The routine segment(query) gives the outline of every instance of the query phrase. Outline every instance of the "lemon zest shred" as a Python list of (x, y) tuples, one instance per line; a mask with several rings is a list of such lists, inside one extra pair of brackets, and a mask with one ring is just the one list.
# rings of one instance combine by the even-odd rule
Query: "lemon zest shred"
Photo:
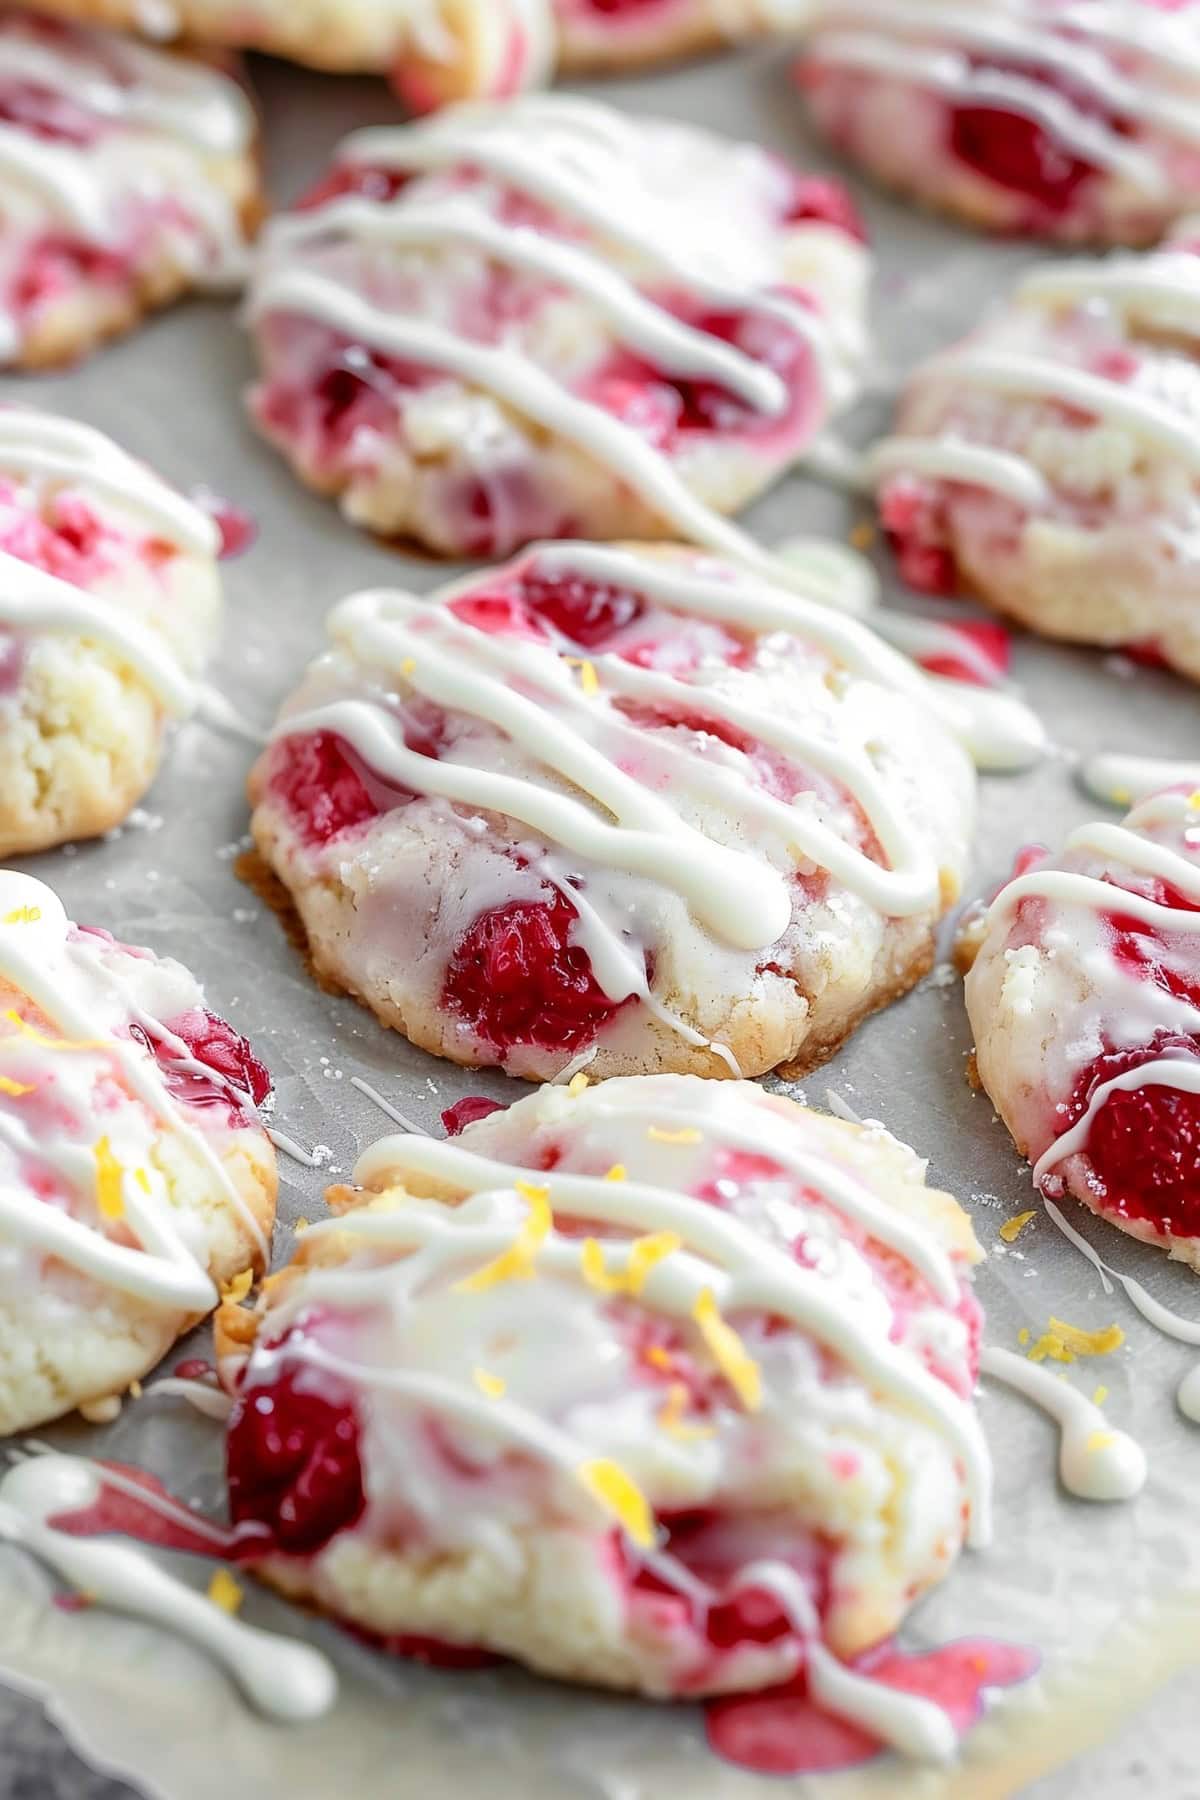
[(1112, 1446), (1117, 1441), (1114, 1432), (1098, 1429), (1089, 1434), (1086, 1445), (1088, 1453), (1096, 1453)]
[(620, 1182), (628, 1180), (626, 1165), (618, 1163), (611, 1166), (604, 1175), (604, 1180), (610, 1182)]
[(594, 1238), (585, 1239), (582, 1249), (582, 1266), (585, 1279), (589, 1285), (601, 1292), (640, 1295), (650, 1273), (657, 1264), (682, 1247), (682, 1239), (673, 1232), (661, 1232), (636, 1238), (629, 1247), (626, 1265), (623, 1271), (610, 1273), (607, 1268), (602, 1244)]
[(668, 1372), (674, 1369), (674, 1360), (666, 1349), (658, 1345), (651, 1345), (644, 1351), (644, 1360), (651, 1366)]
[(1016, 1241), (1026, 1227), (1036, 1216), (1036, 1210), (1028, 1210), (1009, 1218), (1000, 1225), (998, 1234), (1003, 1241), (1010, 1244)]
[(669, 1388), (667, 1398), (657, 1416), (658, 1425), (671, 1436), (682, 1441), (705, 1439), (715, 1435), (715, 1427), (684, 1423), (689, 1401), (689, 1392), (684, 1382), (673, 1382)]
[(142, 1382), (135, 1378), (130, 1381), (127, 1392), (132, 1399), (137, 1400), (141, 1398), (143, 1394), (143, 1389)]
[(701, 1142), (704, 1134), (697, 1128), (686, 1127), (673, 1131), (650, 1125), (647, 1131), (647, 1136), (651, 1141), (671, 1145), (689, 1145)]
[(13, 1098), (21, 1097), (35, 1091), (34, 1085), (24, 1084), (7, 1077), (0, 1076), (0, 1093)]
[(1051, 1317), (1046, 1331), (1027, 1351), (1028, 1359), (1036, 1363), (1049, 1360), (1061, 1363), (1072, 1363), (1080, 1356), (1094, 1356), (1110, 1354), (1124, 1343), (1125, 1335), (1121, 1327), (1115, 1323), (1098, 1331), (1090, 1331)]
[(567, 1086), (567, 1093), (573, 1098), (578, 1098), (590, 1085), (589, 1077), (583, 1071), (579, 1071), (571, 1079)]
[(39, 922), (42, 917), (41, 908), (27, 904), (12, 910), (4, 916), (2, 921), (3, 925), (31, 924)]
[(513, 1184), (517, 1193), (528, 1202), (529, 1211), (521, 1228), (510, 1247), (489, 1263), (457, 1283), (453, 1291), (461, 1293), (483, 1292), (503, 1282), (531, 1278), (537, 1252), (553, 1227), (553, 1215), (549, 1200), (549, 1188), (518, 1180)]
[(480, 1392), (490, 1399), (498, 1399), (503, 1397), (507, 1389), (507, 1382), (502, 1378), (481, 1367), (477, 1367), (473, 1372), (473, 1381)]
[(26, 1021), (16, 1009), (10, 1008), (3, 1013), (4, 1019), (15, 1026), (18, 1032), (41, 1048), (58, 1051), (80, 1051), (113, 1050), (113, 1040), (75, 1040), (47, 1037)]
[(400, 668), (400, 672), (403, 676), (408, 677), (415, 673), (416, 667), (416, 660), (412, 657), (407, 657), (401, 663)]
[(1022, 1327), (1018, 1333), (1018, 1342), (1021, 1346), (1025, 1346), (1029, 1344), (1031, 1337), (1031, 1330), (1027, 1327)]
[(247, 1267), (222, 1285), (220, 1292), (222, 1301), (240, 1303), (249, 1294), (253, 1281), (253, 1270)]
[(1108, 1397), (1109, 1391), (1107, 1387), (1103, 1385), (1098, 1385), (1094, 1391), (1092, 1397), (1092, 1403), (1097, 1406), (1102, 1406)]
[(208, 1588), (208, 1597), (211, 1603), (224, 1612), (232, 1616), (240, 1611), (244, 1598), (244, 1591), (227, 1569), (219, 1568), (214, 1572)]
[(148, 1195), (152, 1192), (150, 1177), (147, 1170), (140, 1166), (133, 1172), (135, 1182), (144, 1193)]
[(647, 1500), (635, 1482), (621, 1466), (610, 1459), (595, 1459), (579, 1464), (576, 1471), (579, 1481), (603, 1507), (616, 1517), (635, 1544), (644, 1549), (652, 1548), (655, 1542), (654, 1517)]
[(96, 1164), (96, 1185), (98, 1209), (102, 1218), (109, 1221), (121, 1219), (125, 1213), (123, 1190), (124, 1169), (112, 1150), (109, 1138), (105, 1134), (93, 1145), (93, 1154)]
[(762, 1404), (762, 1382), (758, 1366), (748, 1354), (738, 1334), (721, 1316), (712, 1289), (706, 1287), (697, 1298), (692, 1314), (710, 1352), (747, 1411), (758, 1411)]

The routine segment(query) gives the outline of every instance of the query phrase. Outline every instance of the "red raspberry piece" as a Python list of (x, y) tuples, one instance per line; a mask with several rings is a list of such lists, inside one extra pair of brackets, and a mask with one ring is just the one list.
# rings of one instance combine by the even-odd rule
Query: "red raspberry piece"
[(246, 1534), (245, 1553), (249, 1558), (272, 1548), (294, 1555), (312, 1555), (360, 1518), (366, 1502), (359, 1453), (359, 1420), (347, 1389), (322, 1375), (320, 1393), (293, 1368), (269, 1387), (252, 1387), (239, 1395), (230, 1421), (226, 1457), (231, 1516), (236, 1526), (267, 1526), (270, 1537)]
[[(250, 1096), (255, 1106), (260, 1108), (272, 1091), (271, 1075), (254, 1054), (249, 1043), (229, 1023), (205, 1008), (194, 1008), (163, 1024), (166, 1030), (183, 1041), (194, 1058)], [(191, 1105), (205, 1106), (225, 1103), (238, 1120), (245, 1118), (241, 1109), (231, 1100), (227, 1089), (196, 1074), (179, 1070), (173, 1063), (169, 1045), (155, 1044), (153, 1050), (171, 1090)]]
[(548, 901), (519, 901), (493, 908), (479, 916), (457, 942), (449, 959), (441, 1003), (462, 1018), (482, 1040), (500, 1050), (523, 1044), (573, 1051), (591, 1041), (624, 1002), (613, 1002), (597, 984), (585, 949), (568, 941), (577, 914), (562, 895), (557, 893)]
[[(1093, 165), (1073, 155), (1036, 121), (993, 104), (953, 108), (948, 139), (954, 156), (987, 179), (1029, 198), (1044, 215), (1057, 216), (1069, 209), (1079, 189), (1097, 173)], [(1070, 84), (1048, 69), (1031, 70), (1027, 65), (1002, 66), (988, 61), (986, 69), (1037, 81), (1050, 93), (1066, 93), (1078, 110), (1097, 118), (1107, 117), (1086, 90), (1074, 91)], [(1108, 115), (1107, 122), (1119, 131), (1121, 122)]]
[[(1157, 1084), (1111, 1093), (1091, 1122), (1086, 1151), (1092, 1170), (1104, 1188), (1104, 1209), (1124, 1218), (1148, 1220), (1162, 1230), (1185, 1236), (1200, 1235), (1200, 1094)], [(1079, 1119), (1099, 1087), (1126, 1072), (1165, 1057), (1193, 1067), (1200, 1059), (1200, 1039), (1160, 1033), (1146, 1046), (1133, 1050), (1110, 1052), (1097, 1058), (1077, 1083), (1070, 1110), (1073, 1121)]]
[(482, 1096), (468, 1096), (441, 1112), (441, 1120), (448, 1136), (453, 1137), (460, 1135), (468, 1125), (505, 1109), (503, 1104)]
[(867, 241), (866, 229), (850, 195), (841, 184), (824, 177), (803, 175), (780, 163), (790, 180), (790, 190), (782, 216), (789, 224), (809, 221), (825, 223), (835, 227), (861, 243)]
[(366, 788), (358, 763), (343, 740), (332, 734), (323, 732), (284, 740), (277, 746), (270, 783), (271, 791), (284, 802), (307, 844), (320, 847), (342, 833), (372, 821), (381, 811)]
[(565, 637), (583, 649), (595, 649), (642, 617), (646, 609), (646, 601), (637, 593), (607, 585), (597, 585), (577, 576), (551, 578), (529, 573), (520, 578), (520, 598), (535, 616), (546, 621)]
[(970, 620), (956, 623), (946, 628), (964, 641), (962, 653), (956, 650), (932, 653), (919, 657), (920, 665), (929, 672), (980, 685), (989, 685), (1002, 679), (1009, 671), (1011, 664), (1011, 636), (1006, 627), (997, 621)]

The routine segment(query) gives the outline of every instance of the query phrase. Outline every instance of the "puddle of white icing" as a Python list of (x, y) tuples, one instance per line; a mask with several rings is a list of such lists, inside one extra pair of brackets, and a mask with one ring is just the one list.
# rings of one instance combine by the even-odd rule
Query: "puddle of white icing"
[(1113, 1429), (1099, 1408), (1066, 1381), (1011, 1351), (987, 1347), (981, 1355), (981, 1373), (1012, 1387), (1044, 1411), (1060, 1425), (1059, 1475), (1065, 1489), (1077, 1498), (1101, 1503), (1133, 1499), (1144, 1487), (1149, 1467), (1142, 1447), (1126, 1433)]
[(55, 1529), (47, 1522), (54, 1516), (92, 1507), (101, 1495), (99, 1472), (80, 1458), (48, 1454), (15, 1463), (0, 1481), (0, 1538), (30, 1552), (95, 1603), (172, 1630), (206, 1651), (223, 1667), (258, 1711), (279, 1722), (298, 1723), (318, 1718), (330, 1709), (337, 1697), (337, 1676), (330, 1662), (314, 1648), (247, 1625), (159, 1567), (143, 1550), (125, 1543), (77, 1538)]

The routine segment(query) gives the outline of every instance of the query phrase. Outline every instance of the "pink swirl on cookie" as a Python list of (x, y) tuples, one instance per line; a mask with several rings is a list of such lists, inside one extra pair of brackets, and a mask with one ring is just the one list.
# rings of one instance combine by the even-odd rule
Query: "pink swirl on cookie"
[[(385, 1639), (421, 1639), (515, 1656), (548, 1673), (666, 1696), (758, 1690), (807, 1669), (813, 1690), (828, 1692), (839, 1663), (892, 1631), (916, 1595), (944, 1574), (965, 1535), (986, 1536), (989, 1468), (971, 1404), (980, 1320), (966, 1277), (977, 1252), (967, 1220), (950, 1198), (924, 1188), (922, 1163), (884, 1131), (822, 1118), (752, 1087), (669, 1076), (550, 1088), (467, 1126), (451, 1141), (389, 1138), (362, 1157), (355, 1176), (366, 1191), (334, 1191), (338, 1218), (305, 1232), (294, 1260), (253, 1314), (225, 1306), (217, 1333), (224, 1377), (237, 1396), (227, 1447), (232, 1510), (246, 1557), (272, 1582)], [(870, 1687), (847, 1682), (839, 1707), (873, 1707)]]

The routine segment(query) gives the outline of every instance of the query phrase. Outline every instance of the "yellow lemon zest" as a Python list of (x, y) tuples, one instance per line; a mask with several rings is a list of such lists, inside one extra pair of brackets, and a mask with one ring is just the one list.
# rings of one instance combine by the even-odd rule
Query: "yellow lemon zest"
[(4, 925), (31, 924), (40, 921), (42, 917), (41, 908), (28, 904), (14, 909), (5, 915), (2, 922)]
[(151, 1182), (147, 1170), (140, 1166), (134, 1172), (134, 1180), (142, 1191), (148, 1196), (151, 1192)]
[(247, 1267), (222, 1286), (220, 1292), (222, 1301), (240, 1303), (249, 1294), (253, 1281), (253, 1270)]
[(105, 1220), (114, 1221), (124, 1217), (125, 1209), (122, 1189), (124, 1173), (122, 1166), (113, 1153), (108, 1136), (103, 1136), (92, 1146), (97, 1169), (97, 1203), (100, 1214)]
[(234, 1615), (240, 1610), (244, 1597), (244, 1591), (226, 1568), (218, 1568), (213, 1575), (208, 1588), (208, 1598), (214, 1605), (227, 1614)]
[(34, 1086), (18, 1082), (9, 1078), (0, 1076), (0, 1093), (13, 1098), (24, 1096), (35, 1091)]
[(1048, 1360), (1063, 1363), (1071, 1363), (1079, 1356), (1107, 1355), (1125, 1343), (1125, 1333), (1116, 1323), (1098, 1331), (1090, 1331), (1051, 1317), (1046, 1331), (1027, 1352), (1029, 1360), (1038, 1363)]
[(644, 1353), (644, 1360), (653, 1367), (670, 1372), (674, 1367), (674, 1361), (669, 1352), (661, 1346), (653, 1345), (647, 1348)]
[(1116, 1442), (1115, 1434), (1109, 1431), (1097, 1429), (1088, 1436), (1086, 1447), (1089, 1453), (1096, 1453), (1109, 1447)]
[(647, 1137), (654, 1142), (672, 1145), (688, 1145), (702, 1142), (703, 1133), (695, 1128), (684, 1128), (674, 1131), (652, 1126), (647, 1129)]
[(412, 657), (407, 657), (401, 663), (400, 668), (400, 672), (403, 676), (408, 677), (415, 673), (416, 667), (416, 660)]
[(549, 1189), (522, 1181), (513, 1183), (515, 1189), (528, 1203), (529, 1210), (525, 1221), (511, 1247), (491, 1262), (456, 1284), (454, 1291), (466, 1293), (481, 1292), (508, 1280), (527, 1279), (532, 1275), (536, 1253), (553, 1227), (553, 1216), (549, 1201)]
[(480, 1392), (490, 1399), (499, 1399), (506, 1393), (507, 1384), (504, 1379), (482, 1368), (476, 1368), (473, 1373), (473, 1380)]
[(310, 1222), (306, 1216), (300, 1216), (295, 1222), (293, 1228), (294, 1235), (301, 1235), (310, 1228)]
[(1023, 1346), (1028, 1345), (1031, 1338), (1031, 1333), (1028, 1327), (1022, 1327), (1018, 1333), (1018, 1343)]
[(47, 1037), (25, 1021), (15, 1009), (5, 1009), (3, 1016), (5, 1020), (14, 1025), (19, 1033), (43, 1049), (59, 1051), (80, 1051), (113, 1050), (113, 1040), (73, 1040)]
[(1014, 1243), (1025, 1228), (1036, 1216), (1036, 1210), (1028, 1210), (1006, 1220), (999, 1228), (999, 1237), (1007, 1243)]
[(141, 1398), (143, 1394), (143, 1390), (142, 1383), (136, 1378), (130, 1381), (127, 1392), (132, 1399), (137, 1400)]
[(852, 547), (860, 551), (869, 550), (874, 544), (876, 540), (876, 528), (869, 520), (862, 520), (856, 524), (849, 533), (848, 540)]
[(606, 1459), (595, 1459), (579, 1465), (576, 1472), (581, 1483), (603, 1506), (617, 1518), (635, 1544), (644, 1549), (652, 1548), (655, 1540), (653, 1513), (645, 1497), (633, 1479), (616, 1462)]
[(567, 1086), (567, 1093), (573, 1098), (578, 1098), (590, 1085), (589, 1077), (583, 1071), (579, 1071), (571, 1079)]
[(596, 669), (592, 662), (584, 658), (566, 657), (562, 659), (570, 666), (579, 669), (581, 690), (590, 698), (600, 692), (600, 683)]
[(686, 1385), (681, 1382), (674, 1382), (669, 1388), (667, 1398), (659, 1412), (657, 1421), (660, 1427), (670, 1435), (684, 1441), (708, 1438), (715, 1435), (715, 1427), (685, 1423), (684, 1419), (688, 1409), (689, 1395)]
[(1092, 1399), (1093, 1404), (1097, 1406), (1102, 1406), (1108, 1397), (1109, 1391), (1107, 1387), (1099, 1384), (1093, 1392)]
[(627, 1180), (627, 1171), (625, 1165), (620, 1163), (612, 1165), (605, 1173), (604, 1180), (611, 1182), (622, 1182)]
[(735, 1330), (722, 1318), (711, 1288), (705, 1288), (697, 1299), (692, 1314), (714, 1359), (746, 1409), (751, 1412), (759, 1410), (762, 1404), (761, 1376), (758, 1366), (748, 1354)]
[(641, 1236), (630, 1245), (625, 1269), (621, 1273), (607, 1271), (602, 1243), (593, 1238), (585, 1239), (582, 1249), (582, 1264), (584, 1276), (589, 1285), (601, 1292), (639, 1295), (651, 1270), (660, 1262), (680, 1248), (683, 1240), (671, 1231)]
[(1188, 800), (1188, 809), (1200, 811), (1200, 790), (1196, 790), (1190, 796)]

